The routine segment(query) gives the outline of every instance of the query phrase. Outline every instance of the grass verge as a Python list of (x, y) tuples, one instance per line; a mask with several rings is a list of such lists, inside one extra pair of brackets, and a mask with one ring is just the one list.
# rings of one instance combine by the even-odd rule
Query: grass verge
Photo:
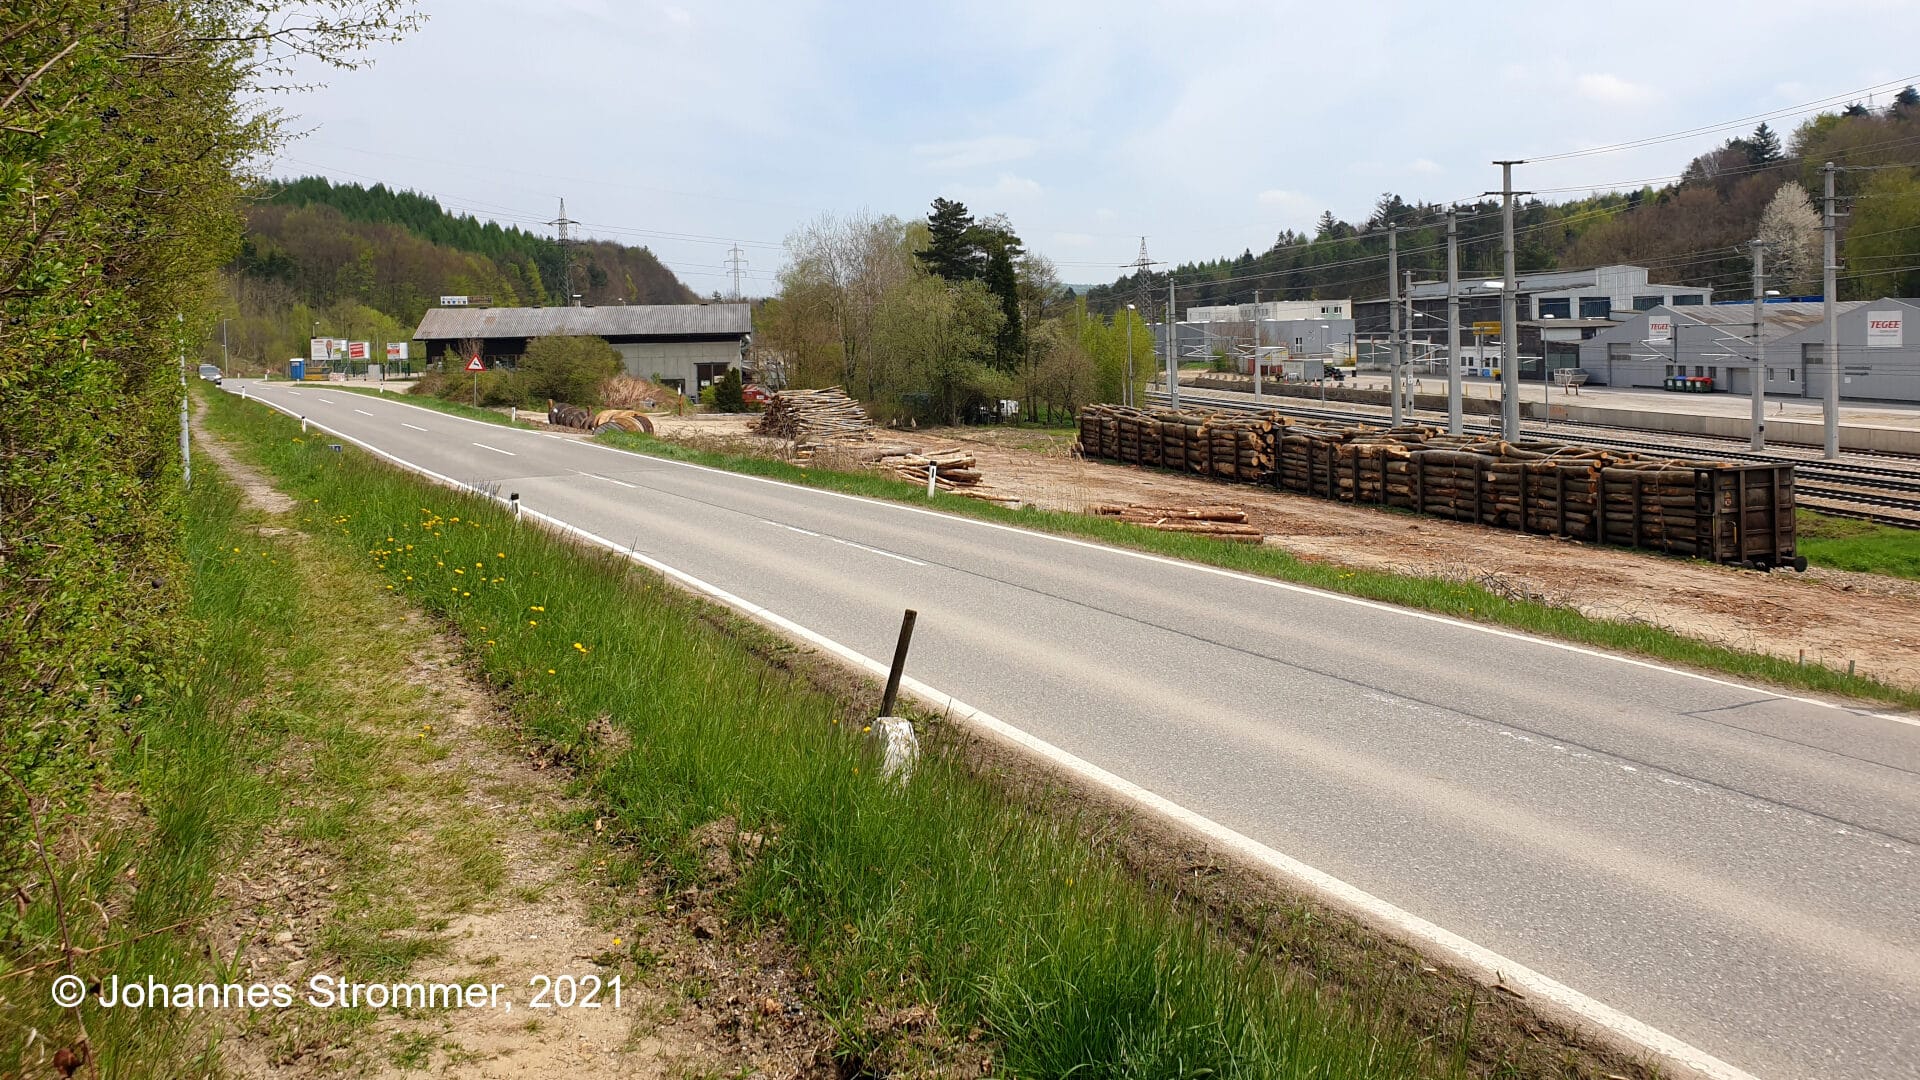
[(125, 982), (195, 983), (230, 976), (234, 958), (210, 955), (195, 931), (221, 909), (215, 884), (261, 825), (278, 813), (279, 795), (259, 771), (283, 743), (284, 732), (239, 722), (249, 699), (264, 687), (269, 653), (289, 644), (296, 587), (244, 528), (237, 493), (208, 468), (189, 496), (184, 543), (192, 578), (187, 621), (193, 629), (194, 652), (166, 682), (166, 693), (128, 712), (119, 731), (104, 732), (92, 755), (94, 798), (85, 815), (47, 835), (45, 821), (9, 823), (8, 828), (35, 829), (40, 865), (22, 869), (0, 921), (0, 1028), (21, 1076), (39, 1074), (61, 1052), (90, 1055), (103, 1075), (119, 1077), (201, 1075), (212, 1060), (213, 1035), (192, 1011), (90, 1008), (58, 1009), (51, 1002), (52, 980), (71, 972), (96, 990), (111, 975)]
[(575, 762), (610, 831), (631, 846), (630, 875), (650, 866), (698, 886), (702, 871), (685, 838), (700, 826), (728, 817), (757, 842), (731, 895), (740, 919), (777, 922), (808, 958), (843, 1057), (857, 1061), (871, 1049), (875, 1011), (930, 1002), (951, 1031), (987, 1034), (1005, 1053), (996, 1067), (1017, 1076), (1385, 1077), (1458, 1075), (1462, 1067), (1375, 1011), (1249, 957), (1087, 846), (1074, 822), (1036, 816), (938, 747), (904, 785), (880, 778), (858, 732), (842, 722), (846, 705), (783, 674), (712, 623), (700, 604), (615, 556), (591, 554), (515, 521), (492, 503), (432, 486), (356, 454), (328, 454), (283, 416), (216, 394), (210, 406), (215, 427), (244, 443), (301, 503), (305, 528), (380, 572), (395, 589), (457, 626), (528, 729)]
[(1846, 570), (1920, 579), (1920, 530), (1900, 528), (1801, 510), (1798, 514), (1798, 549), (1812, 564)]
[(1508, 597), (1472, 583), (1306, 562), (1274, 547), (1230, 543), (1202, 536), (1171, 534), (1083, 515), (1030, 508), (1016, 510), (939, 492), (930, 501), (923, 488), (878, 472), (803, 468), (770, 458), (693, 449), (645, 435), (609, 431), (596, 439), (621, 449), (855, 495), (931, 506), (941, 511), (1100, 542), (1516, 630), (1700, 670), (1733, 675), (1795, 689), (1815, 691), (1920, 709), (1920, 691), (1884, 683), (1871, 677), (1708, 643), (1645, 623), (1592, 618), (1573, 609)]

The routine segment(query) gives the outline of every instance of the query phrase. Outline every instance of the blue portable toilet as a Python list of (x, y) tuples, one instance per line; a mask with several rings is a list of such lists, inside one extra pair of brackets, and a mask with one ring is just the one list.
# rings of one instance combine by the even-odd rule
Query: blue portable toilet
[(303, 380), (304, 376), (304, 369), (305, 359), (296, 358), (289, 361), (289, 376), (292, 381), (299, 382)]

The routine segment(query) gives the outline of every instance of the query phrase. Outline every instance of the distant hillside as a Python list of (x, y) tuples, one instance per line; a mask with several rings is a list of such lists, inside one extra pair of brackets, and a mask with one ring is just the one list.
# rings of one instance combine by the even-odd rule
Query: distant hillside
[[(1715, 287), (1724, 299), (1744, 298), (1752, 291), (1747, 243), (1762, 232), (1761, 219), (1785, 185), (1794, 184), (1809, 196), (1820, 191), (1820, 165), (1832, 160), (1845, 168), (1837, 187), (1853, 214), (1842, 223), (1841, 298), (1920, 294), (1920, 166), (1920, 94), (1908, 87), (1881, 113), (1856, 105), (1838, 113), (1822, 114), (1800, 125), (1785, 148), (1767, 125), (1692, 160), (1674, 183), (1556, 203), (1530, 198), (1516, 206), (1516, 262), (1521, 272), (1631, 263), (1648, 266), (1662, 283)], [(1242, 303), (1255, 299), (1368, 298), (1388, 293), (1386, 254), (1389, 226), (1399, 226), (1400, 267), (1430, 281), (1445, 274), (1445, 206), (1407, 202), (1387, 192), (1366, 220), (1354, 225), (1324, 213), (1312, 233), (1283, 231), (1268, 250), (1178, 266), (1181, 306)], [(1497, 199), (1460, 207), (1461, 274), (1464, 281), (1498, 275), (1502, 259), (1500, 208)], [(1108, 314), (1135, 298), (1140, 283), (1130, 276), (1086, 292), (1090, 309)], [(1818, 256), (1801, 259), (1789, 292), (1818, 291)], [(1145, 282), (1150, 303), (1165, 296), (1166, 274), (1158, 273)], [(1796, 232), (1790, 222), (1769, 235)]]
[[(485, 295), (497, 306), (545, 306), (565, 303), (562, 250), (555, 241), (526, 231), (447, 212), (430, 196), (309, 177), (270, 185), (248, 209), (243, 250), (227, 268), (229, 360), (274, 366), (304, 352), (308, 337), (318, 334), (379, 342), (407, 340), (425, 310), (444, 295)], [(590, 304), (698, 303), (699, 299), (646, 249), (593, 240), (574, 248), (573, 288)], [(220, 347), (214, 342), (207, 355), (217, 359)]]

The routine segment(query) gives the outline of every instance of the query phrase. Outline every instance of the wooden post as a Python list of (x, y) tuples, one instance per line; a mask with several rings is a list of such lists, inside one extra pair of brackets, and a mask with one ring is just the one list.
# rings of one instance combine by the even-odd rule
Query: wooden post
[(892, 715), (918, 612), (908, 608), (904, 614), (879, 715), (884, 717)]

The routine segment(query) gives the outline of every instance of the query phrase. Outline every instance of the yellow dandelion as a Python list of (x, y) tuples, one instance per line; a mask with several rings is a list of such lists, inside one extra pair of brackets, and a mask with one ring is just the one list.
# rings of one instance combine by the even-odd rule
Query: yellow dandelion
[(624, 943), (621, 937), (616, 937), (612, 939), (615, 946), (620, 946)]
[(529, 620), (528, 623), (529, 627), (537, 627), (538, 623), (537, 620)]
[(550, 668), (546, 672), (551, 675), (557, 674), (556, 669)]
[(500, 558), (504, 559), (506, 557), (504, 552), (497, 552), (496, 554), (497, 558)]

